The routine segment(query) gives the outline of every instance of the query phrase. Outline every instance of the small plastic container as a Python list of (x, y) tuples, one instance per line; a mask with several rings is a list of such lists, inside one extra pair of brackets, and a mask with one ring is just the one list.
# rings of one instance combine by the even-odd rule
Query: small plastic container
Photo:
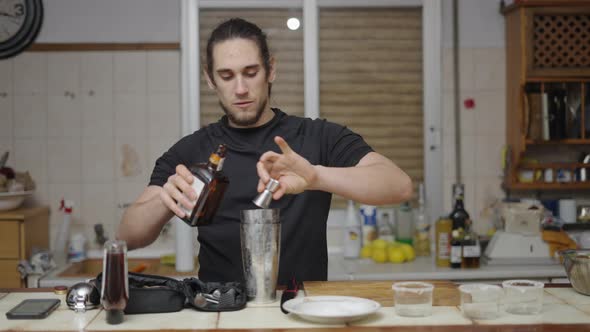
[(421, 282), (399, 282), (393, 284), (395, 308), (396, 313), (401, 316), (414, 317), (419, 317), (428, 316), (432, 314), (433, 293), (434, 287), (432, 284)]
[(502, 283), (505, 294), (504, 300), (506, 313), (507, 312), (514, 314), (537, 314), (542, 311), (543, 301), (544, 284), (542, 282), (526, 280), (507, 280)]
[(499, 303), (503, 293), (502, 288), (496, 285), (483, 284), (479, 283), (477, 284), (467, 284), (459, 286), (461, 305), (461, 310), (465, 316), (475, 319), (491, 319), (496, 318), (499, 314)]

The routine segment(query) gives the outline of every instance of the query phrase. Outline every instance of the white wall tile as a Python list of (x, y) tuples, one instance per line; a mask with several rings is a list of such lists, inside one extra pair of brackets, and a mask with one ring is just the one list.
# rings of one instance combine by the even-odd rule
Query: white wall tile
[(14, 62), (12, 58), (8, 59), (0, 60), (0, 93), (13, 94), (13, 62)]
[(107, 225), (108, 227), (108, 233), (110, 233), (112, 238), (113, 227), (111, 227), (115, 218), (116, 201), (114, 193), (115, 189), (115, 185), (114, 182), (91, 183), (87, 181), (82, 185), (81, 206), (80, 208), (82, 215), (81, 223), (91, 226), (89, 235), (88, 233), (86, 237), (93, 238), (93, 233), (92, 226), (95, 224), (101, 223), (107, 232)]
[(180, 92), (180, 51), (155, 51), (147, 53), (147, 78), (148, 90), (150, 93), (157, 92), (173, 92), (179, 94)]
[(79, 96), (49, 95), (48, 98), (48, 116), (47, 133), (48, 137), (59, 137), (80, 138), (82, 129), (82, 116), (81, 101)]
[(475, 201), (475, 209), (473, 212), (472, 219), (474, 220), (475, 230), (478, 234), (486, 234), (491, 225), (492, 221), (490, 220), (491, 216), (491, 212), (489, 208), (494, 204), (494, 202), (502, 200), (505, 196), (505, 195), (501, 187), (501, 181), (499, 177), (478, 177), (473, 197)]
[[(476, 122), (477, 100), (474, 99), (477, 95), (476, 91), (466, 92), (462, 91), (460, 94), (459, 107), (460, 117), (461, 135), (473, 135), (477, 134)], [(465, 101), (471, 98), (475, 100), (476, 107), (469, 109), (465, 107)]]
[(113, 106), (113, 94), (108, 95), (98, 95), (88, 96), (86, 95), (82, 97), (82, 136), (87, 137), (114, 137), (114, 132), (115, 114)]
[[(5, 151), (9, 151), (9, 153), (14, 154), (13, 141), (13, 140), (12, 136), (0, 136), (0, 153), (4, 153)], [(11, 162), (7, 162), (7, 166), (10, 166)], [(9, 156), (9, 161), (10, 159), (10, 154)]]
[(15, 95), (13, 100), (14, 114), (13, 122), (14, 124), (14, 135), (19, 138), (32, 137), (47, 137), (47, 96), (39, 95), (31, 95), (27, 96), (23, 95)]
[(476, 154), (476, 143), (475, 136), (467, 135), (461, 135), (461, 173), (463, 177), (472, 177), (476, 175), (476, 166), (475, 162)]
[(81, 86), (80, 91), (86, 95), (112, 95), (114, 87), (113, 85), (114, 79), (114, 57), (112, 52), (88, 52), (83, 55), (81, 59)]
[(506, 84), (505, 48), (477, 48), (472, 50), (475, 63), (474, 72), (475, 88), (478, 90), (496, 90), (505, 88)]
[(180, 104), (180, 95), (177, 93), (156, 93), (148, 95), (148, 121), (149, 125), (148, 134), (150, 136), (159, 136), (163, 135), (172, 136), (179, 136), (181, 131), (181, 123), (180, 119), (181, 115)]
[(148, 137), (148, 158), (146, 170), (146, 175), (150, 176), (156, 161), (160, 157), (167, 151), (181, 138), (178, 136), (160, 136), (158, 137)]
[(7, 96), (2, 95), (3, 91), (0, 91), (0, 137), (12, 137), (14, 133), (13, 128), (14, 128), (13, 121), (13, 96), (10, 94), (5, 95)]
[(145, 95), (135, 94), (116, 94), (114, 97), (115, 121), (116, 130), (115, 132), (116, 136), (147, 136), (146, 130), (147, 126), (147, 103)]
[(147, 152), (148, 154), (146, 138), (144, 137), (136, 137), (126, 136), (124, 137), (116, 137), (115, 142), (115, 170), (116, 181), (125, 182), (140, 182), (147, 183), (148, 177), (151, 172), (153, 165), (147, 165)]
[(47, 94), (47, 53), (43, 52), (29, 53), (25, 52), (14, 58), (14, 93), (18, 95)]
[(114, 89), (115, 93), (127, 93), (146, 94), (147, 90), (147, 56), (145, 51), (136, 51), (134, 52), (118, 52), (114, 54)]
[(48, 138), (47, 143), (48, 159), (48, 175), (50, 184), (54, 183), (75, 184), (80, 184), (82, 179), (81, 176), (81, 140), (72, 138)]
[(479, 135), (475, 137), (476, 144), (475, 151), (475, 175), (478, 177), (495, 177), (500, 178), (502, 174), (502, 150), (505, 143), (505, 136), (493, 135)]
[(47, 52), (48, 76), (48, 85), (47, 87), (49, 95), (62, 96), (67, 92), (77, 94), (79, 90), (80, 82), (80, 72), (81, 54), (77, 52)]
[(501, 135), (505, 136), (506, 130), (506, 103), (505, 92), (498, 90), (490, 90), (488, 91), (481, 91), (474, 94), (476, 103), (475, 110), (476, 117), (475, 121), (476, 133), (479, 135)]
[(81, 175), (84, 183), (97, 183), (112, 182), (115, 177), (115, 161), (114, 138), (111, 136), (107, 136), (103, 137), (86, 137), (82, 138), (82, 162)]
[(29, 171), (31, 176), (35, 182), (40, 183), (47, 182), (47, 141), (42, 138), (29, 138), (25, 139), (17, 138), (14, 141), (14, 150), (11, 150), (8, 164), (20, 171)]
[(442, 139), (443, 157), (443, 173), (444, 177), (449, 177), (453, 178), (456, 176), (455, 171), (456, 164), (455, 145), (455, 135), (451, 134), (443, 135)]

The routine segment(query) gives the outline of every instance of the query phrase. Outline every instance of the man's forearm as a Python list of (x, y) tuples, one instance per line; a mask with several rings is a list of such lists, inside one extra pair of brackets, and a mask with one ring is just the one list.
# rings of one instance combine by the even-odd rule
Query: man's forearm
[(319, 166), (315, 166), (317, 173), (315, 184), (312, 189), (327, 191), (364, 204), (377, 205), (397, 204), (411, 199), (413, 190), (412, 186), (412, 182), (408, 175), (393, 163), (383, 157), (379, 156), (379, 158), (373, 158), (374, 161), (363, 164), (359, 163), (356, 167), (338, 168)]
[(118, 232), (118, 238), (126, 241), (129, 249), (145, 247), (155, 241), (159, 235), (163, 227), (174, 215), (161, 201), (158, 195), (154, 195), (146, 200), (133, 203), (124, 213)]

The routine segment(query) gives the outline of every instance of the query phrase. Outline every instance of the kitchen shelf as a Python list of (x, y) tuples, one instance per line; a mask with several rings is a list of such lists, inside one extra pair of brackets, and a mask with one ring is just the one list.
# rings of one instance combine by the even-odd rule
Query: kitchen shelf
[(532, 146), (539, 145), (543, 146), (546, 145), (589, 145), (590, 147), (590, 139), (572, 139), (550, 140), (538, 140), (526, 139), (525, 143), (528, 145)]
[[(504, 9), (506, 28), (506, 82), (507, 89), (506, 122), (507, 160), (503, 185), (506, 190), (590, 190), (590, 181), (576, 181), (577, 172), (582, 168), (590, 172), (590, 165), (581, 163), (573, 159), (572, 153), (590, 153), (584, 149), (590, 146), (590, 131), (588, 127), (590, 79), (590, 50), (585, 35), (578, 32), (587, 30), (587, 23), (590, 19), (590, 0), (564, 1), (529, 1)], [(532, 182), (521, 182), (523, 171), (533, 171), (532, 175), (528, 173), (528, 178), (535, 178)], [(572, 106), (571, 95), (577, 96), (578, 106)], [(557, 160), (562, 162), (548, 164), (542, 160)], [(530, 163), (529, 159), (537, 159), (539, 163)], [(545, 181), (545, 174), (550, 170), (548, 177), (549, 181)], [(577, 110), (571, 114), (570, 109)]]

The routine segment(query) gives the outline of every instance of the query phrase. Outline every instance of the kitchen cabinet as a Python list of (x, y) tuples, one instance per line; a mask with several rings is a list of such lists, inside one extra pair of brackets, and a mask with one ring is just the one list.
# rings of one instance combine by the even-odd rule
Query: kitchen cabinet
[(47, 250), (49, 247), (49, 207), (34, 207), (0, 212), (0, 288), (7, 287), (25, 287), (24, 283), (21, 279), (17, 267), (19, 260), (29, 260), (34, 250), (37, 249)]
[(590, 152), (590, 63), (590, 1), (583, 0), (565, 1), (529, 1), (510, 5), (503, 10), (506, 24), (507, 96), (507, 145), (504, 186), (508, 190), (553, 190), (557, 189), (590, 190), (590, 178), (580, 176), (582, 170), (590, 171), (590, 164), (582, 163), (584, 155)]

